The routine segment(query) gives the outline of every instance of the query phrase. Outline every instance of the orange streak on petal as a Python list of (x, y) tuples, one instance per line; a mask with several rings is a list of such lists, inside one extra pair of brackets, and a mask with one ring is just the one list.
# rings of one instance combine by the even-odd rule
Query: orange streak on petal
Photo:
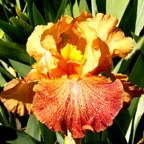
[(118, 113), (122, 106), (123, 87), (119, 79), (112, 83), (106, 78), (97, 76), (98, 77), (87, 77), (89, 78), (84, 77), (81, 79), (73, 79), (61, 78), (52, 80), (44, 79), (37, 84), (34, 88), (36, 92), (33, 103), (34, 109), (34, 113), (39, 120), (43, 123), (49, 128), (55, 131), (62, 131), (66, 134), (69, 129), (74, 138), (80, 138), (84, 137), (84, 133), (86, 129), (98, 132), (105, 129), (112, 124), (113, 120)]

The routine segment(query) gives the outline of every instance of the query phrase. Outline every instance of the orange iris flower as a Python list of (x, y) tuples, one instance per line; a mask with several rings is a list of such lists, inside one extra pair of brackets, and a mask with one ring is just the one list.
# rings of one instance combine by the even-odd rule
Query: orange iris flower
[(33, 66), (33, 70), (26, 76), (25, 81), (29, 82), (37, 80), (38, 82), (34, 87), (35, 95), (33, 101), (33, 111), (36, 117), (49, 128), (55, 131), (61, 131), (65, 133), (69, 130), (74, 138), (80, 138), (84, 137), (84, 133), (86, 130), (90, 130), (94, 132), (99, 132), (111, 125), (113, 120), (122, 107), (122, 102), (124, 91), (121, 81), (117, 79), (114, 82), (106, 77), (99, 75), (102, 72), (107, 72), (111, 69), (113, 57), (118, 56), (125, 58), (132, 49), (133, 47), (133, 40), (129, 37), (125, 37), (124, 33), (119, 29), (116, 26), (118, 22), (117, 18), (99, 13), (94, 17), (86, 12), (84, 11), (79, 17), (75, 18), (68, 16), (64, 16), (56, 23), (48, 23), (48, 25), (37, 25), (27, 42), (27, 51), (29, 55), (35, 58), (36, 62)]

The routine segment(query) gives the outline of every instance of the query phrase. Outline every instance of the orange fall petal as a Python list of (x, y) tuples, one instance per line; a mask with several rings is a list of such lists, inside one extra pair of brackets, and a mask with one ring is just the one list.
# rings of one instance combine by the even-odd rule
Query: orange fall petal
[(35, 86), (34, 89), (36, 92), (33, 103), (33, 107), (34, 113), (39, 120), (43, 123), (49, 128), (55, 131), (61, 131), (65, 133), (69, 130), (74, 138), (80, 138), (84, 137), (84, 132), (87, 130), (91, 130), (95, 132), (98, 132), (106, 128), (111, 125), (113, 120), (118, 113), (122, 106), (123, 87), (119, 79), (112, 83), (106, 78), (97, 76), (97, 77), (82, 78), (78, 80), (73, 79), (61, 78), (52, 80), (44, 79)]

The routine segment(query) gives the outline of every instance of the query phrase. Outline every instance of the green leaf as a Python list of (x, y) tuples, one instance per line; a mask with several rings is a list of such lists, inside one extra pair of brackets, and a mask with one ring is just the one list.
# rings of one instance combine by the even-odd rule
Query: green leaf
[(71, 6), (72, 8), (71, 4), (72, 6), (71, 2), (69, 2), (66, 7), (64, 13), (64, 15), (68, 15), (72, 17), (72, 13)]
[(4, 68), (5, 67), (0, 66), (0, 72), (6, 76), (7, 78), (11, 79), (15, 78), (11, 73)]
[(78, 2), (79, 1), (75, 0), (75, 2), (73, 6), (73, 16), (74, 18), (80, 15), (79, 6), (78, 7)]
[(18, 43), (8, 42), (0, 41), (0, 58), (8, 58), (21, 62), (28, 64), (30, 64), (31, 57), (30, 59), (30, 57), (25, 50), (25, 46), (24, 45), (16, 44)]
[(125, 138), (125, 136), (121, 128), (121, 127), (116, 120), (114, 120), (113, 125), (108, 128), (107, 131), (108, 136), (109, 140), (113, 143), (111, 144), (127, 144), (127, 142)]
[[(141, 51), (144, 55), (144, 46), (143, 46), (141, 47)], [(144, 41), (143, 44), (144, 45)], [(143, 38), (144, 40), (144, 37)]]
[(68, 0), (62, 0), (62, 1), (57, 14), (55, 19), (55, 23), (64, 13), (66, 5), (67, 7)]
[(10, 17), (14, 16), (13, 15), (11, 11), (6, 7), (3, 0), (1, 0), (0, 3), (0, 19), (6, 21), (8, 21)]
[(95, 14), (98, 13), (97, 4), (96, 5), (96, 0), (91, 0), (91, 4), (92, 14), (93, 16), (97, 15)]
[(94, 133), (90, 131), (88, 131), (87, 133), (86, 131), (85, 139), (85, 143), (90, 144), (94, 144), (102, 142), (101, 141), (101, 134), (99, 133)]
[(26, 42), (28, 37), (31, 33), (33, 29), (32, 28), (29, 24), (21, 19), (15, 18), (16, 17), (11, 17), (10, 20), (14, 26), (15, 25), (21, 32), (22, 34), (23, 32), (23, 38), (25, 38), (25, 44)]
[(21, 12), (19, 13), (18, 14), (19, 19), (28, 24), (29, 24), (29, 20), (28, 16), (24, 13)]
[(44, 141), (45, 144), (52, 144), (56, 143), (57, 139), (56, 141), (56, 136), (55, 132), (53, 132), (47, 128), (44, 124), (40, 123), (39, 123), (42, 135), (42, 137)]
[(59, 132), (56, 132), (57, 143), (58, 142), (60, 144), (64, 144), (64, 140), (62, 136)]
[(17, 28), (17, 27), (10, 24), (6, 22), (0, 20), (0, 28), (13, 40), (17, 42), (19, 42), (23, 44), (26, 43), (23, 41), (23, 37), (20, 30), (18, 29)]
[[(104, 0), (96, 0), (96, 6), (97, 6), (98, 12), (105, 13), (106, 13), (106, 2), (108, 1)], [(94, 1), (95, 1), (95, 0), (92, 0)]]
[(20, 74), (21, 77), (25, 77), (29, 72), (32, 68), (31, 67), (31, 66), (21, 63), (17, 61), (13, 60), (9, 59), (11, 60), (9, 60), (12, 66), (15, 70), (16, 72)]
[(41, 140), (41, 132), (38, 120), (36, 119), (34, 115), (31, 115), (28, 120), (28, 121), (25, 132), (34, 138), (39, 141)]
[(0, 143), (5, 144), (3, 143), (7, 144), (5, 143), (10, 144), (40, 144), (42, 143), (33, 138), (29, 135), (22, 131), (14, 129), (15, 128), (12, 128), (4, 126), (0, 126), (0, 132), (1, 130), (0, 139)]
[(50, 0), (43, 0), (43, 4), (45, 15), (47, 21), (53, 22), (56, 16), (51, 2)]
[(139, 35), (144, 26), (144, 14), (143, 16), (144, 10), (144, 1), (142, 0), (133, 0), (128, 6), (128, 8), (124, 16), (124, 18), (121, 24), (120, 24), (123, 30), (124, 29), (126, 30), (124, 31), (128, 34), (126, 35), (131, 35), (131, 32), (136, 33), (134, 34)]
[[(127, 108), (125, 108), (121, 109), (121, 110), (116, 118), (116, 120), (120, 127), (124, 135), (126, 134), (128, 128), (132, 118), (132, 116)], [(125, 117), (124, 119), (122, 118)]]
[(79, 9), (80, 13), (85, 10), (86, 11), (90, 13), (90, 11), (86, 0), (80, 0), (79, 3)]
[(107, 134), (107, 130), (103, 130), (105, 131), (102, 131), (101, 142), (102, 144), (106, 144), (107, 142), (107, 136), (108, 138)]
[(131, 0), (119, 0), (121, 1), (115, 0), (107, 0), (106, 3), (106, 13), (109, 14), (110, 14), (117, 17), (119, 21), (120, 22), (127, 7), (130, 1)]
[(9, 114), (7, 110), (1, 101), (0, 102), (0, 122), (1, 124), (6, 126), (10, 126), (9, 121)]
[[(133, 127), (133, 121), (136, 111), (139, 99), (137, 96), (136, 98), (135, 98), (132, 100), (130, 105), (128, 109), (129, 115), (131, 116), (131, 120), (130, 118), (128, 123), (127, 121), (126, 124), (128, 126), (127, 131), (125, 135), (126, 138), (129, 143), (131, 143), (131, 136), (133, 133), (132, 129)], [(122, 118), (124, 117), (127, 118), (127, 115), (123, 115)], [(123, 124), (125, 122), (124, 120)]]
[(39, 11), (36, 7), (34, 3), (33, 4), (33, 15), (35, 26), (38, 25), (45, 25), (46, 23), (44, 19)]
[(33, 11), (33, 0), (26, 0), (27, 5), (28, 17), (30, 22), (33, 27), (35, 26), (34, 22)]
[(3, 87), (5, 85), (6, 81), (4, 77), (2, 75), (0, 71), (0, 87)]
[(1, 101), (0, 103), (0, 125), (2, 125), (11, 127), (16, 128), (16, 124), (15, 117), (12, 113), (8, 112), (8, 111), (5, 107)]
[(130, 107), (129, 105), (128, 109), (129, 113), (132, 119), (134, 117), (137, 107), (139, 99), (139, 97), (137, 97), (135, 98), (131, 101)]
[(0, 29), (0, 39), (4, 36), (4, 32)]
[(129, 81), (133, 83), (138, 85), (140, 87), (144, 87), (144, 67), (143, 69), (144, 61), (144, 56), (141, 52), (140, 54), (132, 70), (132, 71), (129, 76)]
[(134, 7), (137, 6), (136, 11), (137, 9), (136, 13), (136, 17), (135, 30), (135, 34), (138, 35), (139, 35), (139, 34), (143, 28), (144, 26), (144, 0), (135, 0), (133, 5)]
[(142, 95), (139, 100), (136, 112), (135, 116), (134, 123), (133, 133), (132, 144), (134, 144), (134, 140), (136, 132), (137, 127), (141, 118), (144, 113), (144, 95)]

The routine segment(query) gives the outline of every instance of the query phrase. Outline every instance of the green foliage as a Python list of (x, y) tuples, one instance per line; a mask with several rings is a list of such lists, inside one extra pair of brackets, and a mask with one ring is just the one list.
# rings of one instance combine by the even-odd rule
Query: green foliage
[(40, 13), (36, 7), (34, 3), (33, 3), (32, 7), (33, 11), (33, 15), (35, 27), (37, 25), (44, 24), (42, 25), (46, 24), (45, 21)]
[(16, 144), (21, 144), (25, 143), (30, 144), (42, 144), (42, 143), (38, 141), (29, 135), (22, 131), (9, 127), (4, 126), (0, 126), (0, 131), (2, 132), (0, 136), (0, 143)]
[(131, 0), (123, 0), (119, 1), (113, 0), (107, 0), (106, 3), (106, 13), (108, 13), (112, 15), (117, 17), (119, 20), (120, 23), (122, 17), (123, 16), (126, 9), (130, 1)]
[[(113, 73), (117, 73), (117, 72), (129, 75), (129, 81), (135, 84), (139, 87), (144, 87), (144, 16), (144, 0), (120, 0), (122, 1), (114, 0), (90, 0), (92, 1), (84, 0), (40, 0), (42, 1), (34, 0), (27, 0), (23, 1), (19, 0), (12, 1), (4, 0), (0, 0), (0, 70), (0, 86), (2, 91), (4, 84), (15, 77), (9, 70), (8, 68), (11, 67), (15, 70), (17, 76), (21, 78), (26, 76), (31, 69), (31, 65), (34, 63), (34, 59), (30, 57), (26, 51), (26, 43), (29, 36), (33, 30), (36, 25), (43, 25), (49, 22), (55, 22), (63, 15), (69, 15), (73, 17), (76, 17), (84, 10), (91, 13), (94, 15), (99, 12), (107, 13), (117, 17), (119, 21), (118, 27), (122, 29), (128, 36), (133, 36), (135, 41), (135, 45), (133, 51), (123, 60), (114, 60), (114, 64)], [(139, 128), (143, 124), (139, 123), (144, 116), (144, 97), (143, 94), (140, 98), (136, 98), (133, 100), (128, 108), (122, 109), (114, 121), (113, 125), (104, 131), (95, 134), (91, 132), (87, 132), (85, 136), (82, 141), (82, 144), (94, 144), (98, 143), (111, 144), (119, 144), (138, 143), (136, 136), (144, 137), (143, 135), (138, 133)], [(25, 123), (25, 130), (18, 130), (16, 126), (17, 124), (17, 119), (21, 124), (20, 117), (15, 116), (8, 112), (0, 101), (0, 143), (19, 144), (64, 144), (63, 134), (49, 130), (45, 125), (40, 123), (33, 115), (29, 116)], [(144, 128), (142, 131), (144, 132)]]

